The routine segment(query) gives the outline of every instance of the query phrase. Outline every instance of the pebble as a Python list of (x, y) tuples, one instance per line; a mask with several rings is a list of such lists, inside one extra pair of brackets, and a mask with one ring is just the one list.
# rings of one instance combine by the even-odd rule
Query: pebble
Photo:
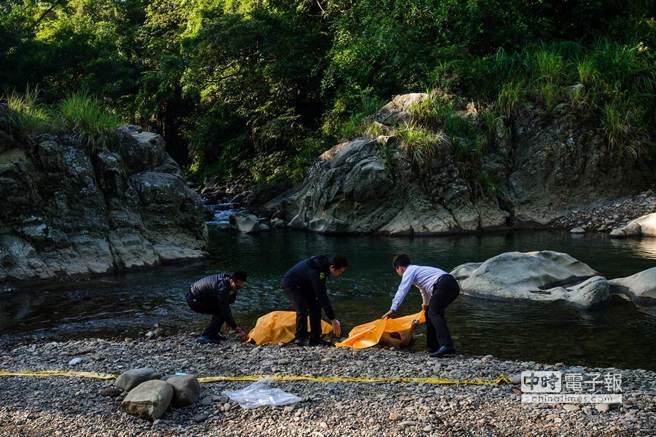
[(75, 366), (76, 366), (85, 362), (85, 359), (81, 357), (77, 357), (72, 359), (68, 362), (68, 365), (72, 367)]
[(121, 341), (95, 339), (31, 344), (13, 348), (11, 353), (0, 354), (3, 369), (55, 369), (61, 367), (62, 355), (71, 357), (79, 351), (92, 350), (103, 354), (105, 361), (90, 360), (84, 363), (85, 370), (106, 373), (143, 366), (151, 367), (166, 376), (181, 371), (203, 375), (248, 375), (260, 373), (264, 362), (286, 374), (369, 376), (419, 376), (457, 374), (464, 378), (516, 375), (516, 385), (483, 386), (410, 384), (353, 384), (298, 382), (275, 382), (274, 386), (303, 398), (317, 400), (278, 408), (243, 409), (233, 402), (227, 402), (221, 391), (245, 388), (251, 382), (225, 382), (202, 385), (202, 400), (191, 407), (169, 409), (155, 425), (126, 414), (119, 409), (121, 395), (113, 398), (107, 389), (109, 382), (83, 379), (9, 378), (1, 380), (0, 427), (7, 427), (10, 435), (181, 435), (214, 436), (219, 428), (228, 436), (253, 435), (357, 435), (367, 437), (386, 435), (434, 435), (446, 430), (454, 435), (557, 435), (565, 433), (572, 435), (656, 435), (656, 371), (613, 369), (622, 373), (622, 390), (632, 396), (613, 414), (599, 414), (594, 405), (563, 404), (557, 409), (552, 405), (521, 404), (518, 391), (519, 373), (527, 368), (573, 370), (570, 363), (549, 364), (498, 360), (491, 356), (471, 357), (460, 355), (438, 363), (427, 360), (425, 354), (374, 348), (362, 350), (264, 347), (257, 348), (230, 340), (212, 349), (196, 343), (191, 336), (173, 335), (140, 340), (129, 346)]

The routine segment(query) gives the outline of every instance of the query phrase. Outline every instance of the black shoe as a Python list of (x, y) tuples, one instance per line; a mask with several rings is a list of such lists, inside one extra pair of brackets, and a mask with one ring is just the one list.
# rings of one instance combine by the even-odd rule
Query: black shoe
[(203, 344), (218, 344), (227, 339), (226, 338), (226, 337), (219, 335), (203, 335), (198, 338), (198, 343)]
[(330, 341), (326, 341), (322, 339), (310, 339), (309, 342), (309, 346), (323, 346), (327, 347), (329, 346), (333, 346), (333, 345)]
[(444, 357), (448, 355), (455, 354), (456, 350), (452, 347), (441, 346), (438, 350), (430, 354), (429, 356), (433, 358), (440, 358)]
[(291, 343), (291, 344), (302, 347), (303, 346), (307, 346), (307, 339), (305, 338), (295, 338)]

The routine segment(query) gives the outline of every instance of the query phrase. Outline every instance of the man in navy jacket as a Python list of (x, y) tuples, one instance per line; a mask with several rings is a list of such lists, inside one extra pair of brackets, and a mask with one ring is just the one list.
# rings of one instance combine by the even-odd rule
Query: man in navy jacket
[(310, 317), (310, 331), (309, 342), (310, 346), (321, 345), (331, 345), (321, 339), (321, 312), (322, 308), (331, 322), (335, 336), (339, 337), (341, 333), (341, 324), (335, 317), (326, 289), (326, 280), (329, 275), (335, 277), (341, 276), (348, 266), (348, 261), (342, 256), (337, 255), (330, 259), (325, 256), (316, 256), (300, 261), (289, 270), (283, 277), (282, 286), (296, 312), (296, 334), (294, 343), (298, 345), (306, 345), (308, 339), (307, 318)]

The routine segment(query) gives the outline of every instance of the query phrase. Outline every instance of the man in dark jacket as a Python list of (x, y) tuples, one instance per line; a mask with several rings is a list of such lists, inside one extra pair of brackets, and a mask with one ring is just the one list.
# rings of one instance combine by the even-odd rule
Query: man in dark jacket
[(341, 333), (341, 324), (335, 317), (326, 289), (326, 280), (329, 274), (335, 277), (341, 276), (348, 266), (347, 260), (342, 256), (335, 256), (331, 259), (325, 256), (316, 256), (300, 261), (295, 265), (284, 275), (282, 285), (285, 293), (296, 311), (296, 331), (294, 343), (302, 346), (307, 344), (308, 335), (307, 322), (308, 314), (310, 318), (310, 335), (309, 342), (311, 346), (332, 344), (321, 339), (321, 312), (322, 308), (331, 322), (335, 336), (339, 337)]
[(247, 278), (247, 274), (241, 270), (230, 275), (224, 273), (208, 276), (199, 280), (192, 284), (186, 296), (187, 303), (192, 310), (198, 313), (212, 315), (211, 322), (198, 339), (199, 343), (212, 343), (217, 344), (226, 339), (218, 333), (225, 322), (241, 340), (246, 340), (246, 334), (235, 322), (231, 312), (230, 305), (235, 302), (238, 290), (244, 288)]

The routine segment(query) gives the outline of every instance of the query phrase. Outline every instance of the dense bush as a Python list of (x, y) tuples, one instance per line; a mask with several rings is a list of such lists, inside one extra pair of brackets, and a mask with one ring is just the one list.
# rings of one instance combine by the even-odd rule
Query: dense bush
[[(656, 22), (651, 1), (587, 0), (580, 1), (424, 0), (265, 0), (9, 0), (0, 7), (0, 86), (14, 107), (28, 107), (16, 121), (28, 132), (39, 128), (48, 116), (34, 101), (33, 90), (38, 89), (41, 103), (65, 111), (70, 102), (57, 102), (87, 89), (85, 99), (123, 118), (164, 134), (170, 153), (195, 177), (217, 176), (224, 181), (247, 174), (253, 181), (274, 182), (281, 179), (300, 179), (316, 155), (334, 143), (364, 134), (375, 136), (383, 133), (384, 127), (371, 122), (371, 115), (394, 94), (438, 89), (464, 97), (487, 109), (482, 115), (484, 124), (494, 127), (496, 118), (512, 116), (528, 103), (550, 115), (570, 111), (591, 127), (604, 130), (609, 150), (633, 157), (653, 155), (656, 69)], [(416, 145), (414, 156), (419, 160), (428, 158), (442, 131), (464, 160), (484, 153), (489, 141), (481, 127), (462, 117), (448, 103), (432, 100), (415, 113), (416, 123), (397, 130), (407, 143)], [(74, 128), (93, 131), (93, 123)]]

